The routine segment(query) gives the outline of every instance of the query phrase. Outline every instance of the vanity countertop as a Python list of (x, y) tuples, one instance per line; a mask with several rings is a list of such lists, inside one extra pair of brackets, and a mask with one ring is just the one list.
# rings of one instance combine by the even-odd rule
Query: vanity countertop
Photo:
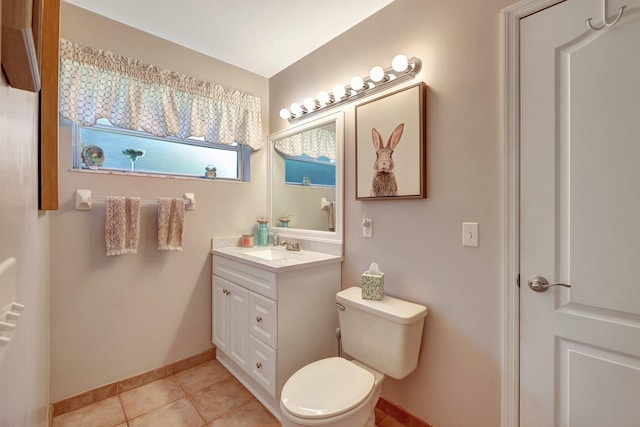
[(210, 250), (213, 255), (219, 256), (240, 262), (255, 267), (260, 268), (277, 273), (296, 270), (343, 261), (341, 256), (306, 250), (294, 251), (288, 251), (283, 247), (265, 246), (251, 248), (237, 247), (227, 247), (214, 249)]

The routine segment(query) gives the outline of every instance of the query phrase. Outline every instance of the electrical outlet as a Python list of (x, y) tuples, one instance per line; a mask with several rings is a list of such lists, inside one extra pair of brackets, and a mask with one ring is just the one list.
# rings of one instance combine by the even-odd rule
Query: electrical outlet
[(373, 219), (366, 218), (364, 219), (363, 220), (362, 227), (363, 237), (368, 238), (372, 238)]
[(472, 247), (479, 247), (478, 232), (478, 223), (470, 223), (464, 222), (462, 229), (463, 229), (462, 244), (463, 246)]

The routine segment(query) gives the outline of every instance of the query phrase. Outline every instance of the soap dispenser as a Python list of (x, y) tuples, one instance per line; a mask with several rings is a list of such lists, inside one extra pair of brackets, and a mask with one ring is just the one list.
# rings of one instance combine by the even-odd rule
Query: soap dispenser
[(257, 246), (269, 246), (269, 230), (268, 226), (269, 218), (265, 217), (259, 217), (257, 221), (259, 225), (256, 235), (256, 242), (255, 242)]

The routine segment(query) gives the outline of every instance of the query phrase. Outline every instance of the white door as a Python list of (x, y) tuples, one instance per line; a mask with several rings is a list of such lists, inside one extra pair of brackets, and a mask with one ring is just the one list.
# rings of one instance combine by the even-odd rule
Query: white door
[[(616, 25), (596, 31), (587, 28), (585, 20), (591, 17), (593, 26), (599, 26), (603, 19), (603, 0), (568, 0), (522, 19), (520, 25), (521, 113), (520, 243), (520, 427), (640, 427), (640, 0), (610, 0), (607, 6), (608, 22), (614, 21), (619, 7), (626, 5), (623, 16)], [(532, 276), (543, 276), (551, 284), (570, 284), (571, 288), (556, 286), (537, 293), (527, 285)]]

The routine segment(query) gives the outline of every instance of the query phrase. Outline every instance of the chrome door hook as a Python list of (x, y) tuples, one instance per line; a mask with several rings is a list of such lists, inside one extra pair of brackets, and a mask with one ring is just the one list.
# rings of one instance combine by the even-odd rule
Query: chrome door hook
[(588, 18), (585, 22), (589, 28), (595, 31), (599, 31), (606, 27), (611, 27), (615, 25), (621, 18), (624, 12), (626, 5), (619, 8), (617, 17), (611, 22), (607, 22), (607, 16), (606, 12), (607, 8), (607, 0), (603, 0), (603, 20), (601, 25), (596, 27), (591, 22), (592, 18)]

